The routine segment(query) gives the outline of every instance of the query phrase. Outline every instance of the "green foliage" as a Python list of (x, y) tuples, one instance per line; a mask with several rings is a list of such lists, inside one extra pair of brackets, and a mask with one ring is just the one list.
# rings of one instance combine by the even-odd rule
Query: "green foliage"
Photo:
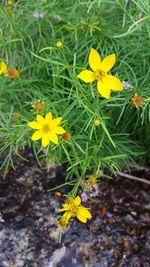
[[(117, 169), (129, 168), (136, 162), (147, 160), (148, 154), (147, 149), (149, 141), (150, 102), (149, 79), (150, 75), (149, 60), (149, 42), (150, 32), (149, 28), (150, 16), (148, 0), (132, 1), (128, 4), (123, 0), (104, 0), (84, 1), (80, 0), (62, 1), (55, 0), (51, 1), (20, 1), (13, 4), (13, 14), (7, 14), (5, 5), (0, 3), (0, 60), (5, 62), (10, 67), (16, 68), (20, 73), (20, 79), (10, 79), (4, 75), (0, 77), (0, 152), (5, 158), (1, 168), (5, 177), (9, 165), (14, 167), (13, 154), (21, 156), (19, 151), (27, 146), (32, 146), (39, 162), (45, 158), (49, 168), (52, 162), (59, 163), (67, 163), (68, 173), (66, 181), (75, 176), (73, 194), (80, 184), (80, 179), (86, 176), (87, 171), (94, 173), (99, 169), (109, 169), (111, 173), (116, 173)], [(111, 73), (131, 84), (133, 88), (129, 90), (125, 89), (121, 92), (111, 92), (111, 98), (107, 100), (100, 97), (96, 88), (96, 83), (86, 84), (77, 79), (77, 74), (88, 66), (88, 56), (92, 46), (101, 54), (102, 58), (112, 53), (117, 53), (117, 63)], [(71, 140), (65, 141), (59, 136), (59, 144), (54, 146), (51, 142), (47, 149), (42, 149), (40, 141), (31, 141), (32, 130), (27, 126), (27, 122), (34, 120), (37, 112), (32, 106), (36, 101), (44, 101), (44, 110), (39, 114), (44, 115), (51, 111), (54, 117), (63, 116), (63, 128), (71, 134)], [(135, 94), (142, 96), (145, 100), (144, 105), (138, 109), (130, 103)], [(42, 12), (45, 16), (40, 20), (33, 15), (37, 11)], [(56, 41), (61, 41), (63, 45), (62, 49), (56, 47)], [(97, 127), (94, 122), (97, 118), (101, 124)], [(14, 115), (19, 113), (19, 119)]]

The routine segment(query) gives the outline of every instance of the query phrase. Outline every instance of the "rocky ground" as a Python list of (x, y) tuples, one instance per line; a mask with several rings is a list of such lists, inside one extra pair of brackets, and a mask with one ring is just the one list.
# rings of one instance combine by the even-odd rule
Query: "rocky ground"
[[(61, 197), (56, 196), (54, 192), (47, 191), (55, 185), (63, 182), (64, 176), (64, 171), (62, 167), (55, 168), (49, 172), (39, 167), (31, 153), (28, 153), (28, 161), (16, 160), (16, 171), (10, 170), (5, 180), (0, 179), (0, 209), (1, 213), (0, 220), (0, 267), (86, 267), (150, 267), (150, 186), (146, 184), (122, 178), (115, 178), (112, 180), (101, 179), (99, 183), (99, 195), (92, 200), (84, 204), (90, 206), (93, 217), (86, 225), (74, 220), (63, 234), (57, 225), (58, 214), (57, 212), (64, 200), (63, 196)], [(63, 188), (63, 195), (67, 189)], [(147, 173), (146, 179), (149, 178)]]

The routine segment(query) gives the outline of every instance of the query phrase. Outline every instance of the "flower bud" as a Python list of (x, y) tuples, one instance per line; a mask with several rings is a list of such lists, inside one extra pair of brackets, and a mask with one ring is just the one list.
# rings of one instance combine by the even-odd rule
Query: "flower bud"
[(63, 140), (65, 141), (69, 141), (71, 138), (70, 134), (67, 132), (66, 132), (61, 135)]
[(19, 77), (19, 71), (14, 68), (10, 69), (8, 69), (7, 74), (10, 79), (20, 78)]
[(62, 42), (61, 41), (57, 41), (55, 45), (57, 49), (58, 48), (62, 48), (63, 46)]
[(144, 98), (142, 96), (134, 95), (136, 96), (131, 99), (131, 104), (135, 106), (137, 108), (141, 107), (142, 105), (143, 107), (144, 102)]
[(42, 112), (44, 109), (44, 102), (38, 101), (36, 102), (35, 103), (32, 107), (38, 112)]
[(95, 126), (99, 126), (100, 125), (100, 121), (101, 120), (98, 119), (94, 120), (94, 124)]

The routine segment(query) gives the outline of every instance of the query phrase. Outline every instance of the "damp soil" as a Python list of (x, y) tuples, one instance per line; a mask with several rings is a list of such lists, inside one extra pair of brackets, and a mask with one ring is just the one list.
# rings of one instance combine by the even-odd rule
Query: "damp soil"
[[(48, 190), (51, 188), (64, 182), (65, 174), (65, 169), (59, 166), (55, 167), (48, 172), (37, 164), (32, 153), (28, 152), (26, 156), (28, 161), (23, 161), (16, 158), (16, 171), (10, 169), (5, 180), (0, 179), (0, 267), (86, 267), (150, 267), (150, 186), (146, 184), (121, 178), (116, 178), (109, 180), (102, 178), (99, 181), (99, 195), (92, 199), (87, 201), (84, 205), (90, 207), (93, 218), (85, 225), (74, 219), (63, 234), (57, 224), (58, 216), (58, 210), (64, 201), (63, 195), (67, 192), (68, 188), (62, 188), (62, 197), (56, 196), (55, 192)], [(149, 179), (149, 173), (140, 173), (144, 178)]]

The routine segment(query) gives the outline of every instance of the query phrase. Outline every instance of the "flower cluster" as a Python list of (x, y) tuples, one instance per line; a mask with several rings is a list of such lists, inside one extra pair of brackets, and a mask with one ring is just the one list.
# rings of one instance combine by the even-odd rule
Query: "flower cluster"
[[(89, 64), (92, 70), (84, 70), (79, 73), (77, 77), (86, 83), (90, 83), (97, 80), (97, 89), (100, 95), (108, 100), (110, 97), (111, 90), (118, 91), (122, 91), (123, 87), (128, 89), (132, 89), (132, 87), (129, 83), (125, 82), (121, 82), (118, 78), (110, 74), (109, 72), (116, 62), (116, 58), (115, 54), (111, 54), (102, 60), (99, 54), (96, 50), (92, 48), (89, 55)], [(28, 122), (28, 126), (35, 130), (31, 138), (34, 141), (41, 139), (43, 147), (47, 147), (51, 141), (56, 145), (59, 143), (58, 135), (61, 135), (62, 140), (69, 141), (71, 137), (70, 134), (66, 131), (59, 125), (62, 121), (62, 117), (52, 118), (52, 113), (50, 112), (44, 116), (37, 114), (36, 121)], [(70, 219), (76, 217), (80, 222), (86, 223), (88, 218), (89, 220), (92, 216), (88, 209), (81, 205), (81, 198), (78, 196), (75, 198), (68, 196), (63, 208), (58, 211), (62, 212), (66, 212), (60, 217), (58, 224), (63, 228), (67, 226)], [(87, 182), (85, 187), (91, 188), (80, 195), (85, 203), (89, 197), (95, 197), (99, 195), (99, 188), (98, 188), (96, 176), (90, 176)], [(34, 103), (33, 108), (38, 112), (44, 112), (44, 103), (39, 100)], [(132, 104), (139, 108), (144, 103), (143, 99), (136, 95), (132, 100)], [(110, 117), (101, 117), (103, 118), (98, 118), (93, 121), (94, 126), (98, 126), (101, 125), (101, 119)], [(58, 48), (62, 48), (62, 43), (57, 41), (56, 46)], [(3, 72), (6, 72), (6, 67), (4, 63), (1, 67)], [(7, 71), (7, 75), (8, 73), (12, 75), (12, 71)]]
[[(134, 88), (130, 84), (126, 82), (122, 82), (116, 77), (110, 74), (109, 72), (116, 62), (116, 57), (114, 53), (106, 57), (102, 60), (99, 54), (96, 50), (92, 48), (89, 55), (89, 64), (92, 70), (83, 70), (76, 76), (80, 79), (86, 83), (97, 81), (97, 89), (100, 95), (104, 98), (109, 99), (110, 97), (111, 90), (118, 91), (122, 91), (123, 87), (127, 90)], [(37, 114), (36, 117), (36, 121), (28, 122), (28, 126), (36, 131), (32, 134), (31, 139), (34, 141), (41, 139), (42, 147), (47, 147), (51, 143), (58, 145), (59, 141), (58, 135), (62, 136), (61, 137), (62, 141), (69, 141), (71, 137), (70, 133), (65, 130), (60, 124), (62, 121), (62, 117), (53, 118), (51, 112), (49, 112), (44, 116)], [(81, 205), (81, 198), (78, 196), (75, 198), (68, 196), (63, 208), (58, 211), (62, 212), (66, 212), (60, 217), (58, 224), (63, 228), (67, 226), (71, 218), (77, 218), (80, 222), (86, 223), (88, 218), (89, 219), (92, 217), (90, 211), (86, 208)], [(98, 188), (96, 176), (90, 176), (88, 180), (85, 187), (91, 188), (81, 194), (83, 201), (87, 201), (88, 197), (94, 197), (99, 195), (99, 188)], [(0, 64), (0, 75), (4, 75), (9, 77), (11, 79), (19, 78), (19, 72), (16, 68), (8, 68), (5, 62), (1, 61)], [(44, 112), (44, 102), (38, 99), (32, 106), (36, 112)], [(132, 99), (131, 103), (138, 108), (144, 104), (144, 99), (140, 96), (136, 95)], [(110, 118), (108, 117), (97, 117), (93, 122), (94, 126), (100, 126), (103, 118)], [(39, 19), (43, 18), (43, 14), (36, 12), (33, 16)], [(56, 43), (56, 48), (62, 48), (63, 45), (60, 41)]]
[[(32, 1), (6, 0), (0, 2), (1, 20), (0, 35), (1, 39), (0, 60), (0, 106), (1, 110), (0, 129), (0, 153), (4, 159), (1, 168), (2, 176), (6, 176), (9, 168), (15, 166), (16, 156), (21, 156), (25, 149), (33, 151), (39, 164), (49, 172), (56, 168), (62, 177), (51, 180), (50, 195), (63, 205), (57, 207), (59, 216), (59, 226), (64, 228), (74, 220), (84, 223), (90, 223), (93, 211), (89, 204), (96, 203), (103, 197), (103, 181), (116, 176), (123, 170), (132, 169), (133, 163), (143, 155), (147, 159), (149, 155), (147, 134), (149, 134), (149, 106), (150, 98), (148, 89), (149, 65), (147, 54), (148, 40), (148, 23), (147, 10), (143, 10), (141, 2), (136, 9), (136, 1), (129, 0), (122, 6), (129, 7), (129, 2), (133, 2), (129, 17), (127, 8), (115, 18), (115, 33), (111, 22), (118, 10), (113, 7), (114, 14), (105, 10), (112, 9), (114, 1), (87, 1), (92, 3), (89, 7), (86, 1), (73, 1), (71, 5), (66, 1), (50, 1), (46, 0)], [(104, 7), (97, 2), (106, 2)], [(106, 13), (110, 13), (109, 20)], [(133, 43), (138, 40), (137, 46)], [(65, 193), (64, 203), (62, 200)], [(128, 20), (123, 19), (128, 16)], [(122, 20), (124, 24), (122, 30)]]

